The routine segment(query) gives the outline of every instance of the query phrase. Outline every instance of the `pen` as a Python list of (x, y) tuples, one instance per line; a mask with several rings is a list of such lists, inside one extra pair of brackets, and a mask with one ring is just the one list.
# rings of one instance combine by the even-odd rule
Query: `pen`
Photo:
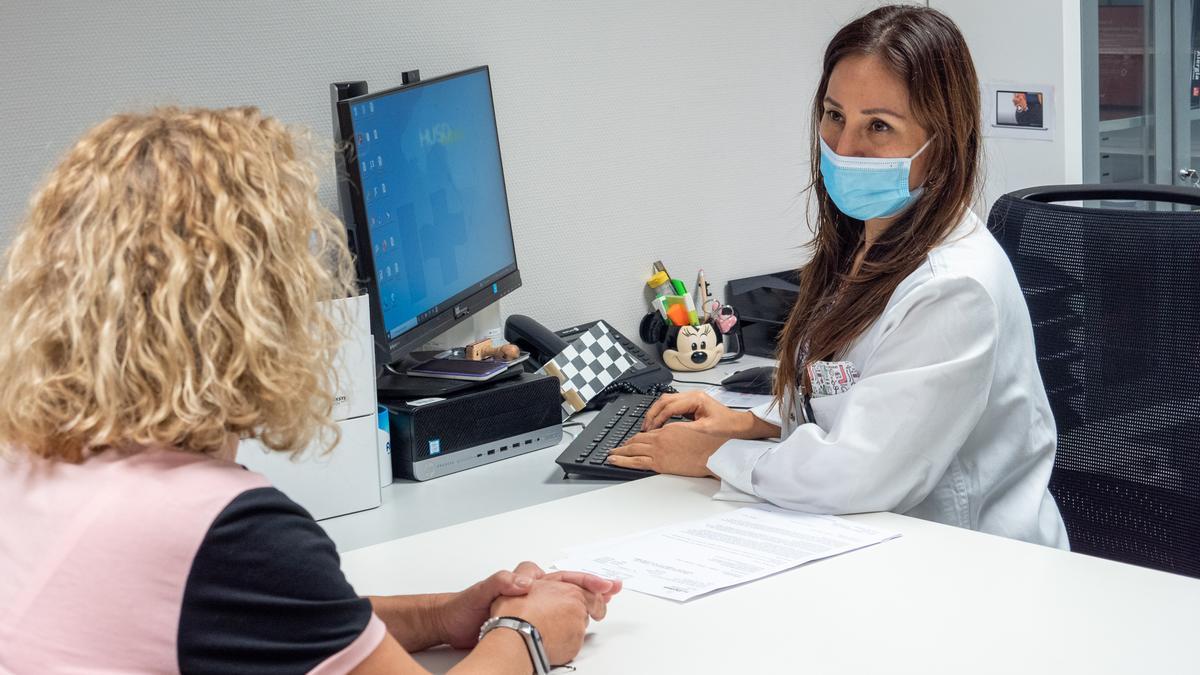
[(709, 291), (709, 286), (705, 278), (703, 268), (698, 271), (694, 297), (694, 304), (697, 308), (700, 320), (704, 321), (708, 319), (708, 312), (707, 308), (711, 300), (711, 295)]

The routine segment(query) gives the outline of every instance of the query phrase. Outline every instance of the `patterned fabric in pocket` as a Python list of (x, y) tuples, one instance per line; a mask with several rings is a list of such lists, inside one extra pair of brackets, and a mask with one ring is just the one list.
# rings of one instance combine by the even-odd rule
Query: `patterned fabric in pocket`
[(846, 392), (860, 379), (860, 373), (851, 361), (821, 361), (808, 365), (808, 372), (812, 388), (812, 398), (841, 394)]

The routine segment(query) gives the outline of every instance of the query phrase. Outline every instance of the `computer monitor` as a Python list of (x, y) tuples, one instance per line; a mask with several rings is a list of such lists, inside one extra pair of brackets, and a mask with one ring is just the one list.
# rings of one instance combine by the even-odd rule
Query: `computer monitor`
[(397, 362), (428, 341), (520, 286), (488, 69), (484, 66), (338, 102), (337, 111), (344, 156), (339, 165), (347, 185), (343, 210), (357, 259), (359, 278), (370, 294), (372, 326), (380, 364)]

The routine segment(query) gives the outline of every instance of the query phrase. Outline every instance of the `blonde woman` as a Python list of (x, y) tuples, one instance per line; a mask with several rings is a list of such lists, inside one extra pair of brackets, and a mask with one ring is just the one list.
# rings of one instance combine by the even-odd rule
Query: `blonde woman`
[(497, 629), (478, 640), (481, 625), (493, 615), (514, 615), (539, 629), (550, 661), (564, 664), (578, 652), (589, 616), (600, 619), (620, 584), (574, 572), (546, 575), (531, 562), (493, 576), (459, 593), (360, 599), (344, 579), (334, 546), (304, 510), (232, 460), (239, 439), (254, 438), (282, 453), (333, 440), (331, 367), (340, 335), (317, 303), (349, 292), (351, 269), (339, 222), (317, 203), (315, 163), (303, 138), (254, 109), (164, 110), (114, 116), (86, 134), (50, 174), (9, 252), (0, 287), (0, 589), (0, 672), (424, 672), (407, 653), (443, 643), (473, 650), (455, 672), (530, 673), (532, 656), (518, 631)]

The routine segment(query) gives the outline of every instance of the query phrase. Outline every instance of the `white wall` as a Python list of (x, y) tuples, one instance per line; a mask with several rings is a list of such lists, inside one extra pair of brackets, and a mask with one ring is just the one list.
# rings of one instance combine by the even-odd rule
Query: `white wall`
[(984, 203), (977, 208), (984, 215), (996, 198), (1010, 191), (1040, 185), (1082, 182), (1081, 76), (1080, 71), (1080, 21), (1078, 0), (930, 0), (929, 5), (945, 13), (959, 25), (971, 51), (981, 83), (998, 82), (1013, 84), (1052, 84), (1058, 97), (1055, 113), (1056, 136), (1053, 142), (990, 138), (985, 141), (985, 168)]
[[(328, 82), (364, 78), (376, 89), (397, 83), (400, 71), (416, 67), (428, 76), (485, 63), (491, 65), (518, 255), (525, 286), (503, 302), (504, 313), (527, 313), (554, 327), (604, 317), (631, 335), (643, 310), (642, 285), (652, 260), (659, 258), (688, 283), (700, 265), (720, 290), (726, 279), (798, 266), (808, 237), (801, 191), (807, 180), (808, 107), (824, 46), (842, 23), (881, 2), (660, 0), (465, 2), (356, 0), (334, 4), (318, 0), (181, 3), (6, 0), (0, 3), (0, 130), (0, 248), (6, 245), (40, 177), (80, 132), (114, 111), (166, 102), (193, 105), (255, 104), (272, 114), (329, 134)], [(987, 202), (1018, 186), (1075, 181), (1081, 174), (1078, 126), (1078, 4), (1069, 0), (932, 0), (962, 26), (983, 79), (1051, 81), (1061, 92), (1055, 143), (988, 140)], [(334, 206), (328, 184), (322, 199)]]
[[(505, 312), (527, 313), (555, 327), (603, 317), (632, 334), (644, 309), (641, 287), (656, 257), (689, 283), (700, 265), (720, 289), (727, 278), (791, 268), (802, 262), (798, 248), (808, 238), (800, 192), (807, 180), (807, 119), (822, 49), (837, 27), (875, 2), (760, 1), (751, 5), (725, 1), (551, 0), (510, 2), (364, 1), (329, 3), (321, 0), (173, 3), (133, 0), (109, 3), (0, 1), (0, 133), (0, 247), (6, 246), (38, 180), (80, 133), (112, 112), (166, 102), (210, 106), (252, 103), (283, 119), (330, 133), (328, 82), (363, 78), (375, 89), (397, 84), (401, 70), (419, 68), (426, 77), (481, 64), (491, 67), (523, 288), (503, 302)], [(333, 207), (333, 193), (326, 187), (322, 199)]]

